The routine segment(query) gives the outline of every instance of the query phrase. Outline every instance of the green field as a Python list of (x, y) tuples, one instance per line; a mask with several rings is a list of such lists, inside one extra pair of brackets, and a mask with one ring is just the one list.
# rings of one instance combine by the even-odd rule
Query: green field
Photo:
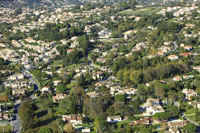
[(189, 115), (191, 116), (186, 116), (187, 118), (193, 121), (195, 121), (195, 115)]
[(0, 126), (0, 132), (2, 132), (3, 133), (3, 132), (7, 133), (11, 133), (12, 129), (12, 126), (10, 125), (6, 126)]
[(130, 9), (119, 12), (119, 14), (126, 15), (134, 15), (138, 16), (147, 15), (153, 14), (158, 12), (163, 8), (145, 8), (136, 10), (135, 11)]
[(186, 110), (185, 114), (188, 115), (196, 113), (195, 112), (195, 108), (189, 108), (191, 109), (186, 109)]

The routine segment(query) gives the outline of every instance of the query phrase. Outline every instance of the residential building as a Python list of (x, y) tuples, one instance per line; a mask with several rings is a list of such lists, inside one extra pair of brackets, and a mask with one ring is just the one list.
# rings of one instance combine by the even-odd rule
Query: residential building
[(57, 102), (66, 98), (68, 96), (65, 94), (61, 93), (59, 94), (55, 94), (57, 95), (53, 96), (53, 102)]
[(107, 117), (107, 122), (112, 123), (118, 122), (122, 121), (122, 117), (118, 115), (116, 116), (111, 116)]
[(62, 117), (63, 121), (68, 122), (69, 122), (74, 126), (80, 124), (82, 124), (82, 117), (78, 115), (74, 114), (69, 114), (71, 115), (63, 115)]
[(190, 100), (192, 96), (193, 97), (194, 97), (198, 95), (198, 93), (191, 89), (183, 89), (182, 92), (186, 95), (186, 99)]

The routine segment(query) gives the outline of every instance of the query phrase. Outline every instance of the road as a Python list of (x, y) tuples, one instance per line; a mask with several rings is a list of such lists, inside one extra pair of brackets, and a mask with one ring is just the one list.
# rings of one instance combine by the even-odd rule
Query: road
[[(15, 118), (12, 122), (11, 120), (11, 125), (13, 125), (13, 131), (11, 132), (16, 133), (20, 133), (20, 132), (22, 129), (22, 127), (19, 115), (18, 114), (18, 108), (20, 107), (21, 103), (22, 102), (15, 102), (14, 107), (14, 118)], [(38, 98), (39, 97), (35, 97), (34, 94), (34, 93), (37, 89), (38, 91), (39, 85), (35, 80), (33, 77), (33, 76), (29, 71), (25, 70), (23, 70), (22, 73), (24, 73), (29, 79), (30, 83), (34, 84), (35, 86), (35, 90), (33, 91), (29, 94), (28, 93), (28, 98), (31, 98), (33, 100)]]
[(191, 120), (186, 117), (185, 116), (182, 112), (182, 117), (186, 120), (195, 125), (198, 127), (199, 127), (199, 124), (196, 122)]
[(174, 48), (168, 52), (170, 53), (175, 52), (173, 51), (177, 50), (178, 46), (176, 42), (177, 41), (173, 42), (174, 46)]

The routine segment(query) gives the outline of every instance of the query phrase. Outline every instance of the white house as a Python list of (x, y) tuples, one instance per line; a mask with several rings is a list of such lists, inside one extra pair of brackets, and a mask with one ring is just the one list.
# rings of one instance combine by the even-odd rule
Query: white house
[(182, 92), (186, 95), (186, 99), (190, 100), (191, 98), (191, 97), (199, 95), (196, 93), (198, 92), (193, 91), (195, 90), (189, 89), (183, 89)]
[(122, 117), (118, 115), (116, 116), (111, 116), (107, 117), (107, 122), (111, 123), (118, 122), (122, 121)]
[(74, 114), (69, 114), (71, 115), (63, 115), (62, 117), (63, 121), (65, 121), (69, 122), (74, 126), (80, 124), (82, 124), (82, 117), (78, 115)]
[(164, 112), (164, 110), (162, 106), (160, 104), (160, 100), (158, 99), (149, 98), (148, 100), (147, 98), (147, 102), (143, 105), (143, 109), (144, 108), (147, 110), (142, 114), (145, 116), (150, 116), (155, 114), (158, 113)]
[(42, 88), (41, 91), (42, 93), (49, 92), (50, 92), (50, 86), (46, 86)]

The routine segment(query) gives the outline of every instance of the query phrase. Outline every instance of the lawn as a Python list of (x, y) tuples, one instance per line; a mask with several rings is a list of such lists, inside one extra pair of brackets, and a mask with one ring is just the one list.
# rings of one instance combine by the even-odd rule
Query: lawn
[(196, 113), (195, 112), (195, 108), (189, 108), (191, 109), (187, 109), (185, 113), (187, 115)]
[(195, 121), (195, 115), (189, 115), (191, 116), (186, 116), (187, 118), (193, 121)]
[(135, 11), (130, 9), (119, 12), (119, 14), (126, 15), (134, 15), (138, 16), (147, 15), (153, 14), (158, 12), (163, 8), (143, 8), (141, 9), (135, 10)]
[(50, 65), (57, 66), (62, 66), (63, 65), (63, 61), (61, 60), (57, 61), (55, 61)]
[(11, 133), (12, 129), (12, 126), (10, 125), (6, 125), (8, 126), (0, 126), (0, 132), (2, 132), (3, 133), (3, 132), (7, 133)]
[(0, 97), (6, 96), (5, 95), (5, 93), (0, 93)]

